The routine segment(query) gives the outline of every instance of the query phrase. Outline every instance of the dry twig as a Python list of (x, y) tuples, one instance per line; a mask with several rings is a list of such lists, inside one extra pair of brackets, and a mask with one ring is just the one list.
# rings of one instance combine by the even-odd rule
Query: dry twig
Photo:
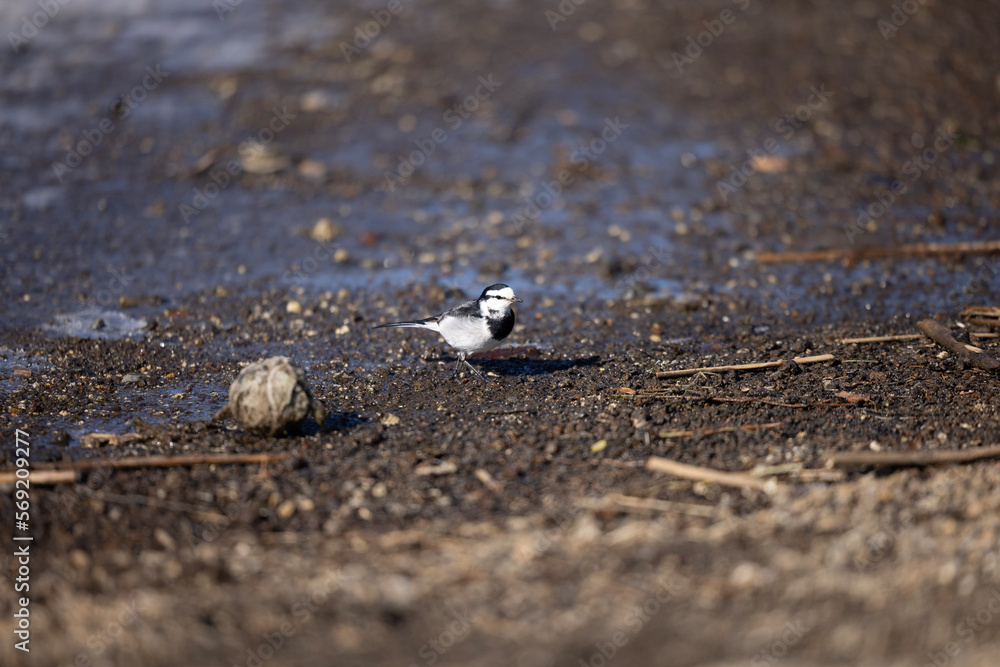
[(750, 476), (758, 478), (790, 474), (796, 473), (804, 469), (804, 464), (800, 462), (789, 463), (769, 466), (759, 465), (748, 472)]
[(939, 345), (963, 360), (967, 361), (978, 368), (985, 370), (994, 370), (1000, 367), (1000, 361), (985, 353), (981, 350), (962, 343), (954, 338), (951, 331), (932, 319), (924, 319), (916, 323), (917, 328)]
[(594, 498), (584, 497), (576, 499), (576, 505), (585, 509), (604, 510), (612, 506), (629, 509), (666, 512), (676, 512), (705, 517), (712, 517), (719, 514), (719, 510), (712, 506), (678, 502), (652, 498), (629, 496), (617, 493), (610, 493), (602, 498)]
[[(973, 324), (987, 325), (996, 328), (1000, 325), (1000, 308), (987, 306), (968, 306), (962, 310), (959, 317), (961, 321)], [(997, 334), (986, 334), (994, 336)]]
[(782, 426), (786, 423), (783, 421), (775, 422), (735, 426), (727, 426), (715, 428), (699, 430), (669, 431), (663, 431), (658, 434), (661, 439), (665, 439), (697, 435), (702, 436), (724, 433), (742, 431), (750, 431), (771, 428), (777, 428)]
[(763, 491), (769, 493), (773, 492), (776, 488), (774, 480), (766, 482), (743, 473), (734, 473), (685, 464), (669, 459), (653, 456), (647, 462), (647, 469), (698, 481), (714, 482), (719, 484)]
[[(661, 371), (656, 373), (656, 378), (667, 378), (693, 375), (705, 372), (717, 372), (732, 371), (755, 370), (780, 367), (786, 361), (775, 361), (773, 362), (765, 362), (697, 368), (668, 371)], [(800, 365), (825, 362), (835, 360), (834, 356), (829, 354), (804, 357), (797, 357), (791, 360)]]
[(122, 469), (129, 468), (176, 467), (198, 465), (227, 465), (264, 463), (282, 460), (290, 456), (290, 452), (275, 453), (229, 454), (205, 454), (195, 455), (132, 457), (117, 459), (87, 459), (64, 463), (40, 463), (33, 466), (32, 476), (38, 470), (67, 471), (77, 471), (101, 468)]
[[(40, 463), (33, 466), (30, 476), (30, 483), (36, 485), (50, 485), (62, 483), (75, 483), (79, 471), (102, 468), (114, 469), (158, 467), (173, 467), (197, 465), (225, 465), (263, 463), (282, 460), (291, 454), (287, 452), (276, 453), (199, 455), (131, 457), (120, 459), (87, 459), (65, 463)], [(16, 480), (15, 472), (0, 472), (0, 484), (12, 483)]]
[(901, 341), (916, 340), (924, 337), (920, 334), (904, 334), (902, 335), (892, 335), (852, 338), (845, 338), (838, 341), (842, 344), (850, 344), (873, 343), (880, 342)]
[(846, 474), (844, 470), (823, 468), (807, 468), (799, 471), (794, 476), (798, 481), (807, 482), (843, 482), (846, 478)]
[[(74, 470), (38, 470), (30, 472), (29, 483), (36, 486), (51, 485), (63, 483), (75, 483), (78, 473)], [(13, 484), (18, 478), (15, 472), (4, 472), (0, 474), (0, 485), (9, 484)]]
[(503, 484), (497, 481), (489, 472), (482, 468), (479, 468), (475, 470), (474, 474), (477, 479), (492, 492), (497, 493), (501, 492), (503, 489)]
[(423, 476), (436, 476), (452, 474), (458, 471), (458, 467), (456, 463), (452, 461), (444, 461), (440, 462), (426, 461), (417, 465), (414, 469), (413, 474), (418, 477)]
[[(925, 337), (923, 334), (902, 334), (900, 335), (893, 335), (853, 338), (845, 338), (838, 341), (842, 344), (855, 344), (885, 342), (898, 341), (904, 341), (921, 339)], [(971, 337), (982, 339), (989, 339), (998, 337), (1000, 334), (992, 333), (980, 333), (970, 332)]]
[(965, 463), (983, 459), (1000, 458), (1000, 446), (994, 446), (967, 450), (888, 452), (853, 452), (833, 453), (828, 456), (826, 463), (827, 468), (845, 468), (863, 466), (920, 467), (944, 463)]
[(713, 396), (706, 399), (714, 402), (733, 403), (757, 403), (779, 407), (798, 408), (803, 408), (810, 407), (809, 405), (800, 403), (783, 403), (763, 398), (755, 397), (723, 397)]

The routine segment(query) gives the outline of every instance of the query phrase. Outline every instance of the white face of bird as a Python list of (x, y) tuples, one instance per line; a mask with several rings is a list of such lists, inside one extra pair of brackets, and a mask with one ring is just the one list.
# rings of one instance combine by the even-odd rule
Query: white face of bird
[(492, 312), (502, 312), (510, 308), (511, 303), (522, 302), (522, 299), (516, 297), (513, 291), (509, 286), (504, 285), (502, 286), (489, 288), (485, 291), (481, 300), (486, 309)]

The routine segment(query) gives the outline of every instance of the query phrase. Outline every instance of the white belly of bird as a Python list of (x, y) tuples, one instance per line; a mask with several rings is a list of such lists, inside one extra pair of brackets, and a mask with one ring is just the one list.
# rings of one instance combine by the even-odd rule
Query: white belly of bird
[(473, 354), (490, 350), (496, 347), (500, 342), (492, 337), (485, 319), (463, 320), (456, 318), (448, 318), (440, 323), (438, 330), (449, 344), (458, 350), (467, 354)]

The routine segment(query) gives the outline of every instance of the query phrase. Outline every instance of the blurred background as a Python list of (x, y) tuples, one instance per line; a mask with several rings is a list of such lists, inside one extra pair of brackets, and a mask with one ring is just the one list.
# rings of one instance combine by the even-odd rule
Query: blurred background
[(0, 214), (5, 302), (17, 319), (37, 325), (84, 306), (158, 307), (219, 290), (229, 294), (300, 288), (316, 291), (435, 284), (477, 295), (481, 285), (502, 278), (542, 306), (544, 299), (593, 305), (638, 297), (683, 303), (726, 300), (735, 320), (763, 322), (778, 316), (833, 321), (909, 313), (967, 287), (986, 261), (980, 256), (888, 262), (756, 264), (754, 253), (982, 240), (992, 235), (997, 206), (998, 4), (993, 2), (919, 3), (905, 11), (877, 2), (653, 2), (641, 0), (530, 3), (513, 0), (386, 3), (74, 0), (65, 4), (11, 1), (0, 7), (6, 46), (0, 58)]

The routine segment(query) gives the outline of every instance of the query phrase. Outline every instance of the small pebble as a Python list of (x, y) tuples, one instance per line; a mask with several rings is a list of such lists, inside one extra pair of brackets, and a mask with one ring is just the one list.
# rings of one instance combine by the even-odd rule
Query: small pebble
[(312, 512), (315, 508), (315, 504), (313, 500), (308, 498), (304, 498), (297, 501), (296, 506), (298, 511), (303, 512)]
[(339, 224), (334, 223), (328, 218), (322, 218), (315, 224), (310, 233), (312, 239), (322, 242), (327, 242), (332, 240), (342, 233), (342, 228)]
[(800, 365), (793, 360), (786, 360), (779, 367), (775, 373), (775, 375), (797, 375), (802, 373), (802, 369)]
[(156, 542), (164, 548), (164, 550), (173, 551), (176, 547), (176, 542), (163, 528), (156, 528), (153, 533), (153, 536)]
[(291, 500), (285, 500), (280, 503), (276, 509), (276, 514), (280, 519), (285, 520), (289, 519), (294, 513), (296, 509), (296, 503)]

